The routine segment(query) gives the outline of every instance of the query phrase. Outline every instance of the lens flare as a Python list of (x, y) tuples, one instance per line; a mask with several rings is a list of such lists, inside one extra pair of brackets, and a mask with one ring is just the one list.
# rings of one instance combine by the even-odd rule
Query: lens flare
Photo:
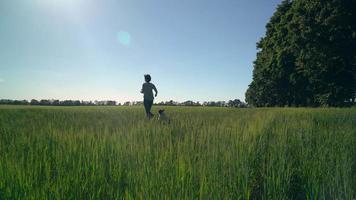
[(125, 46), (129, 46), (131, 42), (131, 35), (126, 31), (119, 31), (117, 34), (117, 41), (121, 44)]

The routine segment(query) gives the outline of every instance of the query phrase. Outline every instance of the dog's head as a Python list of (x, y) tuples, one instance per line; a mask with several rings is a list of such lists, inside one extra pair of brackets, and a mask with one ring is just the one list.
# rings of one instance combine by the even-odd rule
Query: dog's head
[(157, 112), (161, 115), (162, 114), (163, 114), (165, 110), (161, 109)]

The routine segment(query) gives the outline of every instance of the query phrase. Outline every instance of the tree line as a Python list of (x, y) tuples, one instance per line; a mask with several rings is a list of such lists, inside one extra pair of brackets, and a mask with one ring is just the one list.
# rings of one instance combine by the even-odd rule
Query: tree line
[[(56, 100), (44, 99), (40, 100), (32, 99), (31, 101), (25, 100), (0, 99), (0, 105), (28, 105), (51, 106), (139, 106), (143, 105), (143, 101), (127, 101), (122, 104), (112, 100), (100, 101), (91, 101), (69, 100)], [(168, 101), (155, 103), (155, 105), (168, 106), (200, 106), (223, 107), (233, 107), (244, 108), (249, 106), (238, 99), (233, 100), (225, 101), (206, 101), (201, 103), (197, 101), (198, 102), (190, 101), (190, 100), (182, 102), (177, 102), (172, 100)]]
[(283, 0), (266, 26), (266, 34), (257, 44), (258, 53), (254, 63), (253, 80), (246, 92), (246, 101), (251, 105), (259, 107), (268, 106), (342, 106), (355, 104), (356, 98), (356, 0), (337, 0), (331, 1), (309, 0)]
[[(233, 107), (244, 108), (249, 107), (248, 104), (245, 103), (238, 99), (233, 99), (235, 100), (223, 101), (206, 101), (202, 102), (196, 101), (192, 101), (190, 100), (182, 102), (172, 101), (174, 100), (167, 101), (163, 101), (156, 103), (154, 103), (154, 105), (167, 106), (201, 106), (220, 107)], [(143, 105), (143, 101), (137, 101), (129, 102), (130, 101), (126, 102), (122, 105), (129, 106), (134, 106)]]

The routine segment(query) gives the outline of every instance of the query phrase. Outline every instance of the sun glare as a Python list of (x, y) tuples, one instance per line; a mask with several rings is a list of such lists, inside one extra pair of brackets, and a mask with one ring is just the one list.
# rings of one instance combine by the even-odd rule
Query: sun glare
[(59, 13), (62, 15), (77, 15), (81, 13), (86, 7), (87, 2), (86, 2), (83, 0), (34, 0), (35, 3), (39, 5), (38, 6), (49, 11), (53, 13)]
[(89, 12), (90, 6), (90, 0), (33, 0), (34, 3), (37, 4), (38, 9), (42, 12), (46, 13), (46, 15), (54, 17), (60, 20), (65, 20), (69, 21), (73, 23), (81, 24), (87, 17)]
[(83, 2), (83, 0), (35, 0), (38, 2), (45, 5), (58, 6), (74, 6), (79, 4)]

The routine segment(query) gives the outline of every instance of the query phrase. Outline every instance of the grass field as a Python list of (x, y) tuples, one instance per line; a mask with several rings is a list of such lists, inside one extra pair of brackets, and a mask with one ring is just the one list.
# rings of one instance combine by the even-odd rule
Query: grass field
[(166, 107), (166, 112), (172, 119), (172, 124), (163, 124), (156, 120), (149, 121), (144, 118), (144, 110), (140, 107), (30, 107), (2, 106), (0, 110), (0, 199), (235, 199), (356, 199), (356, 109), (251, 109)]

